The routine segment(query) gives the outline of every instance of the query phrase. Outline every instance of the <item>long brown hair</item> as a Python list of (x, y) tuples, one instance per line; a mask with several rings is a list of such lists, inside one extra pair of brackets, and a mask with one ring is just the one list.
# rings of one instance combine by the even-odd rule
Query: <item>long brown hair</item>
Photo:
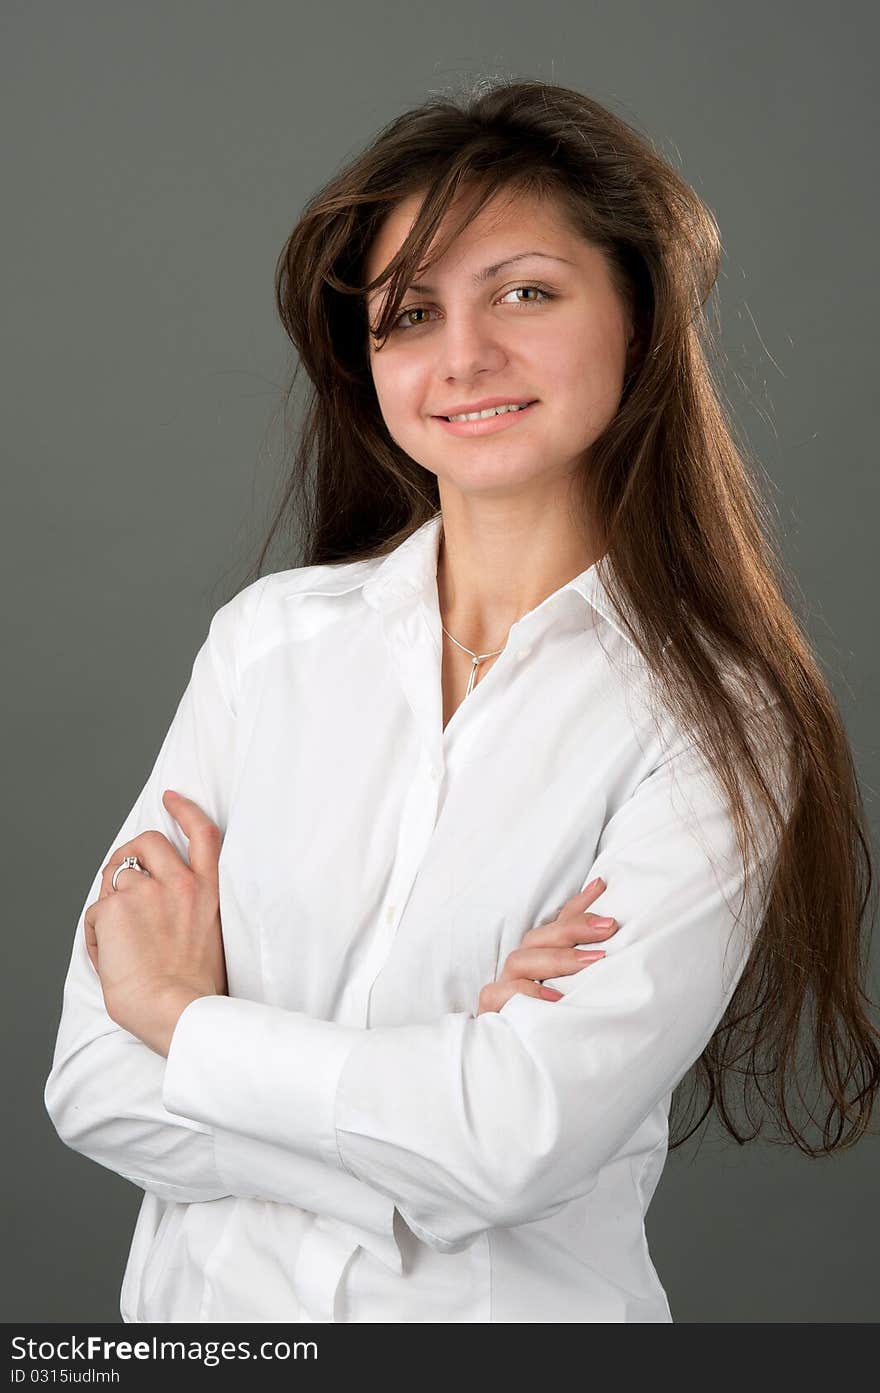
[[(464, 187), (476, 194), (435, 253), (438, 257), (489, 200), (503, 192), (551, 197), (579, 234), (601, 249), (639, 334), (616, 417), (591, 450), (577, 482), (578, 494), (608, 548), (599, 567), (606, 589), (668, 703), (709, 759), (729, 799), (747, 875), (756, 845), (746, 800), (753, 793), (777, 832), (779, 849), (747, 967), (711, 1040), (673, 1095), (676, 1121), (689, 1080), (688, 1115), (700, 1084), (708, 1094), (699, 1118), (669, 1148), (686, 1141), (715, 1107), (728, 1132), (742, 1144), (763, 1130), (751, 1111), (756, 1090), (789, 1140), (813, 1157), (853, 1144), (867, 1129), (880, 1078), (879, 1037), (864, 988), (874, 876), (860, 790), (842, 717), (799, 623), (772, 518), (721, 405), (709, 364), (713, 338), (705, 307), (718, 275), (722, 243), (713, 214), (645, 136), (579, 91), (537, 81), (481, 81), (461, 98), (436, 97), (394, 119), (309, 201), (278, 258), (275, 285), (278, 313), (311, 383), (293, 456), (266, 540), (247, 579), (259, 577), (275, 536), (286, 529), (304, 541), (300, 566), (385, 555), (439, 509), (438, 478), (399, 448), (385, 427), (369, 370), (368, 333), (382, 343), (450, 205)], [(752, 743), (745, 712), (724, 678), (732, 663), (762, 693), (791, 761), (790, 793), (784, 805)], [(382, 220), (402, 199), (424, 193), (418, 217), (397, 256), (371, 284), (362, 284), (366, 254)], [(821, 1128), (814, 1147), (789, 1113), (791, 1093), (805, 1103), (804, 1079), (815, 1097), (808, 1117)], [(733, 1078), (740, 1078), (750, 1134), (739, 1130), (728, 1107)], [(391, 281), (379, 322), (369, 326), (366, 292)]]

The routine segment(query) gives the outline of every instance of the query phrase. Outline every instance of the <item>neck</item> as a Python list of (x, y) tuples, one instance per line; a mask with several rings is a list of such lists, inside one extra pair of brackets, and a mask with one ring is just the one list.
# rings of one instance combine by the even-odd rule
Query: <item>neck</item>
[(465, 515), (459, 510), (444, 510), (437, 567), (438, 598), (442, 625), (457, 642), (477, 654), (503, 649), (511, 625), (555, 591), (589, 567), (602, 554), (566, 514), (545, 509), (529, 516), (500, 510), (495, 517)]

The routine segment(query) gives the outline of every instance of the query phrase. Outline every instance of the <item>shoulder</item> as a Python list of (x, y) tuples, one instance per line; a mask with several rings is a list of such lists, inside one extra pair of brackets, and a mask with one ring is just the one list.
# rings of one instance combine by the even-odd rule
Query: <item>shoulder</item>
[(364, 585), (380, 563), (380, 558), (340, 563), (296, 567), (266, 574), (244, 587), (215, 613), (215, 621), (221, 616), (227, 624), (246, 625), (255, 621), (258, 614), (271, 613), (288, 602), (307, 595), (334, 595), (347, 593)]
[(379, 558), (341, 563), (297, 567), (269, 573), (248, 584), (215, 612), (211, 622), (211, 638), (215, 647), (222, 652), (234, 673), (236, 686), (246, 667), (258, 656), (278, 643), (296, 637), (302, 624), (303, 608), (298, 602), (312, 596), (317, 601), (307, 609), (313, 619), (322, 608), (319, 602), (323, 596), (341, 614), (339, 598), (361, 590), (381, 562)]
[(265, 583), (265, 592), (271, 603), (282, 603), (307, 595), (334, 595), (347, 593), (363, 586), (381, 563), (381, 558), (291, 568), (268, 574), (253, 584), (258, 586)]

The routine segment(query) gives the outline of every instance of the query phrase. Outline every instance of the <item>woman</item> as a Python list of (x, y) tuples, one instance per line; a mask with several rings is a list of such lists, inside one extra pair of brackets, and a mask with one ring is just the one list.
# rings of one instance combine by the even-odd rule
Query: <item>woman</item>
[[(640, 134), (578, 91), (532, 81), (494, 83), (462, 103), (437, 99), (399, 117), (309, 203), (278, 260), (279, 313), (313, 386), (289, 483), (250, 582), (216, 613), (148, 782), (114, 841), (77, 926), (46, 1105), (62, 1140), (145, 1190), (122, 1287), (124, 1321), (669, 1322), (672, 1315), (645, 1241), (644, 1217), (668, 1154), (670, 1109), (686, 1073), (709, 1097), (689, 1136), (713, 1107), (736, 1140), (752, 1139), (730, 1112), (735, 1073), (749, 1113), (753, 1083), (787, 1138), (813, 1156), (851, 1145), (866, 1129), (878, 1084), (878, 1035), (858, 973), (872, 874), (860, 795), (841, 716), (788, 604), (765, 516), (714, 391), (702, 338), (721, 248), (710, 211)], [(805, 1042), (824, 1113), (816, 1146), (788, 1112)], [(287, 519), (305, 526), (305, 564), (260, 575), (272, 538)]]

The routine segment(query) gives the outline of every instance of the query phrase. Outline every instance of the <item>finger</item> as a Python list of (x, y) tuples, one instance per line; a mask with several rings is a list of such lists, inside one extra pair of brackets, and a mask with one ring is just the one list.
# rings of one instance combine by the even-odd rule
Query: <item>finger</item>
[(96, 905), (89, 905), (84, 914), (84, 921), (83, 930), (86, 947), (90, 957), (97, 967), (97, 940), (96, 931), (93, 919), (93, 912)]
[[(126, 868), (117, 878), (115, 892), (112, 883), (114, 872), (122, 863), (124, 855), (119, 852), (114, 851), (111, 859), (103, 869), (101, 877), (101, 889), (98, 897), (99, 901), (118, 891), (128, 887), (132, 876), (142, 874), (134, 868)], [(134, 853), (125, 852), (126, 855)]]
[(197, 875), (215, 881), (218, 876), (218, 862), (223, 839), (223, 832), (194, 801), (173, 790), (164, 790), (163, 803), (189, 840), (188, 855), (190, 869)]
[(540, 983), (530, 979), (516, 979), (512, 981), (487, 983), (481, 990), (478, 1003), (477, 1015), (487, 1012), (498, 1012), (510, 997), (518, 993), (548, 1000), (556, 1000), (562, 995), (549, 988), (543, 988)]
[(563, 917), (578, 912), (583, 912), (607, 887), (602, 877), (597, 877), (575, 895), (569, 898), (557, 912), (541, 922), (534, 928), (540, 928), (554, 923)]
[(597, 877), (591, 881), (579, 892), (566, 901), (559, 913), (563, 914), (585, 909), (591, 904), (606, 890), (607, 886), (602, 877)]
[[(113, 875), (127, 857), (136, 856), (141, 869), (128, 867), (117, 876), (116, 889), (129, 888), (134, 883), (128, 873), (129, 869), (136, 875), (146, 874), (162, 883), (167, 883), (180, 873), (182, 867), (192, 869), (192, 859), (188, 860), (165, 834), (155, 829), (149, 829), (115, 848), (102, 871), (102, 892), (113, 893)], [(219, 831), (191, 800), (182, 800), (195, 810), (197, 815), (219, 836)]]
[(618, 921), (610, 916), (598, 916), (586, 913), (555, 920), (550, 924), (538, 926), (524, 933), (520, 946), (529, 948), (567, 946), (582, 943), (602, 942), (616, 932), (619, 926)]
[[(139, 877), (144, 874), (135, 868), (127, 867), (118, 875), (115, 891), (112, 884), (113, 876), (124, 858), (114, 851), (112, 859), (102, 871), (100, 891), (98, 895), (98, 902), (103, 901), (111, 895), (121, 891), (130, 890), (135, 882), (134, 877)], [(144, 879), (151, 878), (151, 873), (148, 872)]]
[(87, 952), (91, 962), (96, 971), (99, 971), (97, 947), (87, 942), (86, 945)]
[(520, 980), (526, 978), (538, 981), (548, 978), (575, 973), (604, 957), (606, 952), (601, 949), (580, 950), (571, 947), (561, 948), (516, 949), (508, 956), (498, 981)]
[[(138, 875), (144, 872), (161, 883), (166, 883), (180, 873), (181, 868), (187, 866), (187, 860), (178, 850), (175, 844), (162, 832), (156, 829), (147, 829), (130, 840), (115, 847), (102, 871), (102, 887), (112, 891), (112, 875), (127, 857), (136, 857), (142, 869), (132, 868), (134, 874)], [(117, 879), (117, 888), (130, 887), (133, 882), (125, 869)]]

